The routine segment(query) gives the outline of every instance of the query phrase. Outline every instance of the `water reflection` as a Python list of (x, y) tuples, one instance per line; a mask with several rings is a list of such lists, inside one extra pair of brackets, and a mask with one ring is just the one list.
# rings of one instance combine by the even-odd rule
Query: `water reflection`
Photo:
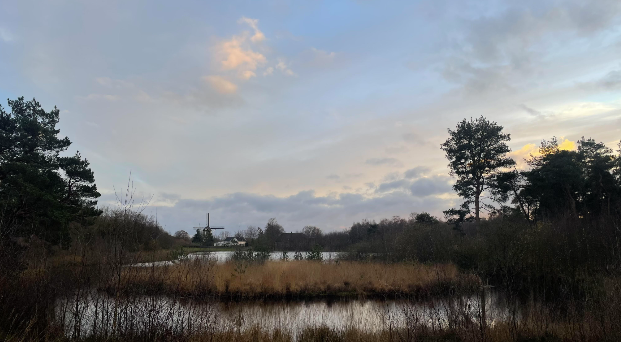
[[(67, 335), (73, 337), (95, 335), (108, 335), (129, 332), (150, 331), (154, 328), (175, 333), (197, 333), (213, 331), (243, 331), (256, 326), (268, 330), (279, 329), (296, 335), (305, 328), (325, 326), (336, 330), (349, 329), (357, 329), (363, 331), (375, 331), (421, 325), (437, 328), (451, 327), (460, 324), (478, 324), (480, 317), (480, 297), (476, 296), (437, 300), (425, 302), (360, 300), (333, 302), (288, 302), (270, 303), (256, 302), (244, 303), (198, 302), (180, 298), (158, 297), (148, 296), (121, 299), (116, 299), (94, 292), (80, 298), (66, 298), (57, 302), (56, 319), (64, 328)], [(486, 297), (487, 324), (491, 326), (500, 321), (508, 321), (513, 318), (504, 297), (493, 293)]]

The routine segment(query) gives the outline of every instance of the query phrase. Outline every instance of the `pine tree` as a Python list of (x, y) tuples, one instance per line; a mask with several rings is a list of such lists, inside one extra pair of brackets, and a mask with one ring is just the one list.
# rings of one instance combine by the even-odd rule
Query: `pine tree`
[(36, 100), (26, 101), (21, 97), (16, 100), (7, 100), (12, 111), (8, 112), (0, 105), (0, 239), (5, 240), (11, 237), (36, 235), (52, 243), (68, 242), (68, 224), (73, 221), (85, 219), (101, 214), (96, 208), (98, 193), (93, 173), (87, 160), (82, 158), (79, 152), (72, 156), (60, 156), (72, 143), (67, 137), (62, 138), (58, 137), (59, 131), (56, 127), (59, 121), (59, 111), (56, 107), (47, 113)]
[(478, 223), (480, 218), (481, 196), (484, 191), (494, 185), (494, 176), (501, 170), (515, 165), (515, 161), (505, 155), (511, 151), (506, 142), (510, 141), (510, 135), (502, 132), (503, 127), (482, 117), (475, 120), (462, 120), (457, 126), (455, 130), (448, 129), (450, 136), (440, 147), (445, 151), (448, 161), (451, 175), (458, 178), (453, 188), (465, 201), (460, 209), (452, 209), (444, 213), (464, 215), (464, 210), (469, 211), (470, 204), (474, 202), (475, 219)]

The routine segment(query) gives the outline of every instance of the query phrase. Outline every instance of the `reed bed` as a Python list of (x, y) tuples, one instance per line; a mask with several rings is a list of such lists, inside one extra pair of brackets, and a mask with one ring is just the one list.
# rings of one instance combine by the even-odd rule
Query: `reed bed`
[(415, 326), (398, 329), (388, 329), (377, 332), (362, 331), (357, 329), (334, 329), (326, 327), (318, 327), (308, 328), (296, 334), (280, 329), (268, 330), (257, 326), (244, 331), (230, 330), (196, 334), (173, 333), (165, 331), (137, 334), (131, 333), (115, 336), (94, 336), (78, 339), (71, 339), (49, 335), (36, 338), (20, 336), (5, 336), (7, 342), (46, 340), (50, 341), (84, 341), (95, 342), (104, 341), (108, 342), (125, 341), (159, 341), (210, 342), (214, 341), (225, 342), (336, 342), (397, 342), (436, 341), (459, 342), (546, 342), (550, 341), (579, 342), (619, 342), (619, 334), (613, 334), (609, 335), (602, 331), (588, 330), (577, 331), (575, 327), (565, 325), (551, 326), (546, 329), (531, 329), (515, 330), (507, 324), (499, 324), (488, 329), (483, 334), (476, 326), (466, 329), (434, 329), (422, 326)]
[(308, 298), (329, 296), (344, 297), (392, 297), (404, 295), (419, 297), (426, 297), (459, 293), (471, 293), (481, 287), (479, 278), (471, 274), (461, 273), (453, 264), (441, 264), (429, 265), (414, 263), (403, 263), (393, 264), (350, 262), (326, 263), (310, 261), (294, 261), (282, 262), (278, 261), (259, 263), (229, 262), (218, 264), (214, 262), (196, 260), (175, 265), (159, 267), (125, 267), (120, 278), (106, 284), (102, 289), (111, 293), (177, 295), (193, 297), (215, 296), (224, 299)]

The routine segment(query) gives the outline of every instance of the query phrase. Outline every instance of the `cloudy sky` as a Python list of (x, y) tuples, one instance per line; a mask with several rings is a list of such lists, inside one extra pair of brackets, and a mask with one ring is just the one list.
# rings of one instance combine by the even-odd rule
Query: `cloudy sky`
[(542, 139), (558, 136), (568, 148), (583, 135), (614, 146), (621, 138), (621, 4), (620, 0), (517, 1), (509, 0), (349, 1), (290, 0), (248, 1), (60, 1), (7, 0), (0, 2), (0, 97), (6, 109), (6, 98), (35, 97), (47, 110), (56, 105), (61, 111), (60, 132), (73, 140), (72, 151), (78, 150), (91, 162), (102, 197), (99, 204), (114, 205), (115, 190), (125, 188), (130, 171), (139, 197), (152, 198), (144, 213), (158, 214), (158, 220), (170, 232), (204, 223), (207, 210), (212, 213), (212, 225), (224, 225), (232, 232), (250, 225), (262, 225), (273, 216), (291, 232), (308, 225), (317, 225), (325, 231), (344, 229), (359, 219), (377, 219), (427, 210), (436, 215), (459, 202), (451, 191), (446, 159), (439, 147), (459, 120), (482, 115), (503, 125), (512, 138), (513, 157), (522, 162)]

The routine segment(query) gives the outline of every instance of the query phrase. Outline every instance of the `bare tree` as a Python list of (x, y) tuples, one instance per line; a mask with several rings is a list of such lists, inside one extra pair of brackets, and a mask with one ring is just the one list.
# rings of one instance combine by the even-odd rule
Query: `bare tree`
[(313, 239), (316, 238), (320, 237), (322, 234), (322, 232), (320, 228), (313, 226), (305, 226), (302, 230), (303, 234), (304, 234), (308, 237)]
[(249, 226), (248, 227), (247, 229), (243, 231), (243, 235), (246, 240), (253, 240), (258, 238), (259, 236), (259, 227)]

